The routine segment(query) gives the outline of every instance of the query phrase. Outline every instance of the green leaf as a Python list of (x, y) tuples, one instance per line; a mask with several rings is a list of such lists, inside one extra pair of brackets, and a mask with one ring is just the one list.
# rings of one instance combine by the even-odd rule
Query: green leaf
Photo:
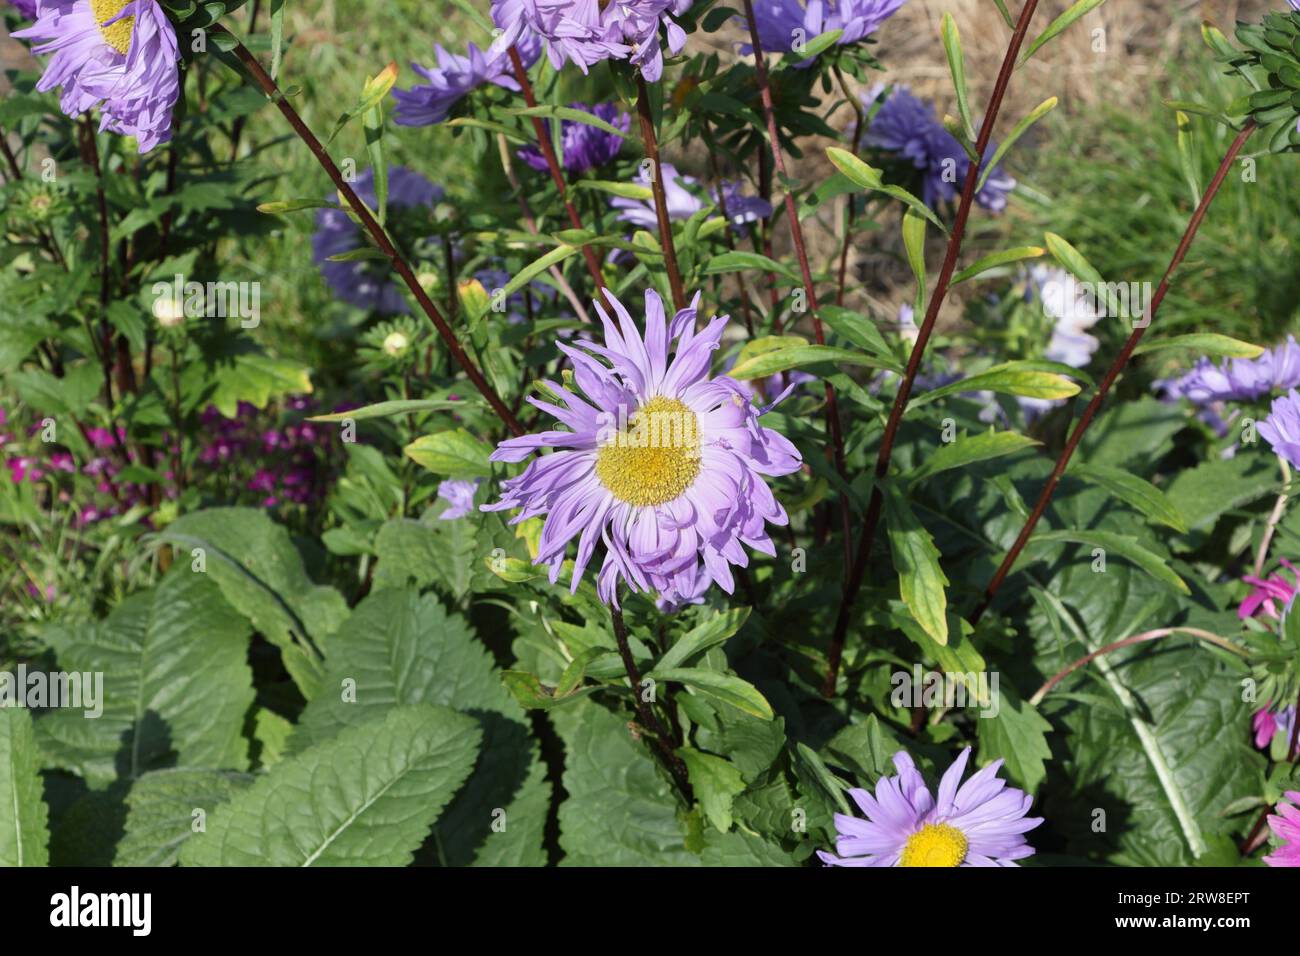
[(471, 772), (482, 735), (471, 718), (442, 707), (415, 705), (393, 708), (385, 717), (344, 730), (335, 738), (276, 765), (254, 785), (220, 807), (209, 818), (207, 832), (194, 835), (181, 849), (181, 863), (190, 866), (401, 866), (409, 863), (429, 828)]
[(348, 613), (345, 599), (333, 588), (315, 585), (307, 574), (301, 558), (287, 530), (274, 522), (264, 511), (248, 508), (212, 508), (182, 516), (157, 535), (156, 540), (178, 547), (180, 561), (194, 568), (201, 562), (206, 574), (218, 585), (227, 602), (246, 617), (258, 632), (279, 648), (284, 665), (307, 700), (314, 696), (322, 674), (321, 647)]
[(503, 289), (502, 294), (506, 299), (523, 288), (537, 276), (573, 255), (578, 253), (581, 246), (565, 244), (549, 251), (525, 267), (510, 280)]
[(1198, 205), (1202, 196), (1202, 191), (1191, 118), (1184, 111), (1176, 111), (1177, 135), (1176, 139), (1181, 169), (1188, 186), (1191, 200), (1194, 206)]
[(1033, 41), (1021, 57), (1018, 66), (1023, 66), (1036, 52), (1083, 16), (1100, 6), (1106, 0), (1078, 0), (1050, 23), (1046, 29)]
[(1008, 136), (1001, 142), (988, 163), (982, 165), (981, 175), (977, 187), (977, 191), (983, 188), (987, 180), (1013, 146), (1031, 126), (1053, 109), (1058, 105), (1058, 97), (1051, 97), (1040, 104), (1025, 117), (1019, 121)]
[(127, 597), (105, 620), (85, 623), (50, 636), (60, 671), (103, 675), (100, 716), (88, 720), (83, 709), (58, 708), (39, 721), (35, 730), (42, 750), (52, 764), (74, 771), (95, 787), (119, 779), (133, 780), (148, 770), (168, 765), (247, 768), (248, 746), (242, 734), (244, 717), (253, 700), (252, 673), (246, 661), (250, 634), (247, 622), (225, 599), (212, 577), (181, 568), (164, 578), (156, 588)]
[(488, 477), (492, 473), (488, 458), (492, 449), (465, 429), (459, 428), (420, 437), (403, 449), (405, 455), (435, 474), (458, 478)]
[[(113, 865), (129, 867), (156, 867), (171, 866), (177, 863), (182, 845), (192, 836), (199, 819), (206, 828), (206, 819), (217, 807), (251, 786), (255, 778), (251, 775), (232, 771), (199, 769), (166, 769), (148, 772), (135, 781), (127, 797), (127, 814), (124, 834), (116, 849)], [(196, 811), (202, 811), (202, 817), (196, 816)]]
[(926, 289), (925, 233), (926, 221), (912, 210), (908, 210), (903, 217), (902, 230), (908, 261), (917, 285), (917, 290), (913, 306), (917, 315), (925, 313)]
[(272, 0), (270, 21), (271, 29), (270, 35), (272, 51), (272, 60), (270, 74), (274, 81), (278, 78), (283, 52), (283, 36), (284, 8), (286, 0)]
[(463, 400), (435, 399), (419, 399), (387, 401), (345, 411), (315, 416), (311, 416), (308, 420), (318, 422), (340, 422), (348, 420), (363, 420), (380, 417), (392, 417), (415, 412), (453, 410), (461, 411), (478, 402), (477, 397), (468, 397)]
[(1184, 534), (1188, 529), (1182, 517), (1170, 502), (1164, 493), (1149, 482), (1131, 472), (1099, 465), (1090, 465), (1075, 461), (1071, 467), (1069, 473), (1104, 488), (1139, 511), (1149, 519), (1172, 528)]
[[(443, 865), (483, 865), (494, 862), (536, 866), (546, 862), (542, 845), (550, 787), (525, 714), (503, 686), (490, 653), (461, 616), (448, 613), (433, 595), (405, 589), (378, 590), (363, 600), (340, 630), (321, 694), (308, 704), (288, 745), (292, 755), (354, 729), (369, 726), (392, 710), (409, 705), (437, 705), (460, 710), (477, 721), (483, 742), (472, 774), (435, 826), (436, 861)], [(505, 816), (494, 818), (493, 811), (500, 809)], [(500, 820), (506, 828), (493, 827)]]
[(944, 12), (941, 22), (941, 36), (953, 81), (958, 110), (966, 140), (974, 141), (976, 136), (968, 100), (964, 58), (958, 27), (951, 13)]
[(779, 372), (825, 362), (832, 362), (878, 368), (888, 368), (881, 360), (863, 355), (857, 352), (832, 346), (791, 344), (740, 360), (727, 374), (731, 377), (742, 381), (770, 376)]
[(769, 703), (753, 685), (739, 677), (703, 668), (656, 668), (645, 676), (658, 681), (671, 681), (683, 684), (694, 691), (736, 707), (746, 713), (765, 720), (773, 719), (774, 713)]
[(540, 117), (565, 120), (595, 127), (621, 138), (626, 137), (627, 133), (595, 115), (586, 111), (569, 107), (546, 104), (540, 104), (536, 106), (502, 110), (504, 114), (526, 117)]
[(986, 765), (999, 757), (1004, 759), (1007, 772), (1010, 778), (1030, 793), (1034, 793), (1046, 776), (1045, 761), (1051, 759), (1051, 750), (1047, 742), (1047, 735), (1053, 726), (1039, 714), (1033, 705), (1019, 698), (1012, 687), (999, 687), (996, 714), (990, 716), (983, 714), (976, 721), (979, 744), (980, 765)]
[(866, 350), (894, 364), (890, 367), (901, 372), (903, 367), (898, 363), (893, 351), (876, 326), (869, 318), (846, 308), (830, 305), (823, 305), (818, 313), (823, 322), (856, 346)]
[(289, 212), (323, 208), (336, 209), (340, 208), (337, 203), (326, 199), (312, 198), (296, 198), (292, 199), (266, 202), (256, 205), (257, 211), (266, 214), (282, 215)]
[(843, 34), (843, 29), (834, 29), (825, 32), (807, 41), (801, 49), (794, 50), (784, 62), (804, 62), (817, 56), (834, 46)]
[(1166, 495), (1172, 507), (1176, 509), (1191, 530), (1210, 530), (1221, 515), (1279, 490), (1280, 481), (1275, 458), (1240, 452), (1231, 459), (1215, 459), (1182, 471), (1167, 486)]
[(829, 147), (826, 155), (841, 173), (861, 188), (871, 191), (882, 192), (903, 202), (946, 234), (947, 230), (945, 226), (923, 201), (899, 187), (885, 184), (880, 171), (870, 166), (849, 151), (836, 147)]
[(952, 285), (956, 285), (974, 278), (992, 269), (1012, 263), (1040, 257), (1046, 254), (1047, 250), (1042, 247), (1027, 246), (1008, 249), (985, 256), (969, 267), (957, 273), (952, 280)]
[(731, 829), (732, 821), (732, 808), (735, 798), (746, 789), (746, 784), (741, 774), (731, 762), (723, 758), (702, 752), (689, 747), (683, 747), (676, 751), (685, 764), (691, 785), (706, 817), (717, 830), (724, 833)]
[(688, 663), (691, 659), (713, 647), (722, 644), (741, 629), (749, 617), (751, 608), (741, 607), (715, 613), (677, 640), (673, 645), (656, 663), (656, 669), (671, 669)]
[(909, 504), (896, 489), (890, 488), (885, 493), (885, 519), (894, 567), (899, 575), (900, 597), (917, 622), (931, 638), (941, 645), (947, 644), (949, 635), (946, 614), (947, 603), (944, 589), (949, 583), (939, 564), (940, 554), (929, 533), (913, 513)]
[(1058, 372), (1044, 370), (1044, 363), (1031, 361), (1016, 361), (998, 365), (963, 379), (918, 395), (911, 402), (914, 407), (926, 404), (951, 395), (980, 391), (991, 391), (1007, 394), (1049, 399), (1064, 399), (1080, 393), (1080, 386)]
[(952, 442), (943, 444), (929, 453), (907, 476), (907, 480), (915, 481), (949, 469), (964, 467), (972, 463), (1012, 454), (1039, 444), (1036, 440), (1011, 431), (991, 431), (971, 436), (960, 436)]
[(205, 363), (204, 374), (213, 387), (209, 400), (225, 418), (237, 418), (239, 402), (245, 401), (260, 409), (265, 408), (270, 401), (288, 395), (308, 394), (312, 392), (309, 368), (295, 361), (276, 358), (260, 353), (250, 346), (232, 343), (223, 355), (215, 356)]
[(43, 786), (40, 774), (40, 760), (33, 733), (32, 719), (27, 710), (19, 707), (0, 707), (0, 867), (44, 867), (49, 865), (48, 809), (43, 799)]
[(1263, 354), (1265, 348), (1237, 339), (1216, 333), (1192, 333), (1157, 339), (1144, 339), (1131, 353), (1137, 355), (1165, 349), (1187, 349), (1200, 354), (1248, 359), (1253, 359)]
[(752, 252), (736, 250), (722, 253), (710, 258), (704, 269), (704, 274), (708, 275), (750, 270), (777, 274), (796, 282), (801, 282), (800, 277), (793, 269), (767, 256)]
[(621, 197), (644, 201), (651, 201), (654, 195), (651, 187), (642, 185), (637, 183), (627, 182), (592, 180), (581, 180), (575, 184), (575, 188), (597, 190)]
[(1112, 552), (1128, 560), (1158, 580), (1182, 594), (1191, 594), (1187, 584), (1168, 566), (1168, 560), (1150, 551), (1132, 537), (1112, 532), (1089, 530), (1062, 529), (1034, 532), (1025, 551), (1040, 545), (1068, 543), (1103, 549), (1109, 557)]

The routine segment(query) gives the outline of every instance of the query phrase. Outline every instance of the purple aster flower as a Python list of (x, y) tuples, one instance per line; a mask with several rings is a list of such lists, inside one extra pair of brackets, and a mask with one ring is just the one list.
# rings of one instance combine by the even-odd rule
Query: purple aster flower
[(1300, 386), (1300, 346), (1292, 335), (1285, 341), (1254, 359), (1229, 359), (1218, 365), (1203, 357), (1181, 378), (1166, 384), (1166, 390), (1174, 396), (1185, 397), (1199, 406), (1221, 401), (1252, 401), (1276, 389), (1285, 390)]
[[(760, 40), (766, 52), (802, 52), (808, 41), (833, 30), (844, 30), (836, 45), (856, 44), (874, 32), (904, 4), (906, 0), (780, 0), (754, 0), (754, 15)], [(747, 55), (753, 52), (752, 46), (746, 44), (741, 50)], [(798, 66), (803, 69), (811, 64), (811, 60), (804, 60)]]
[[(685, 220), (705, 208), (706, 202), (686, 187), (699, 186), (698, 180), (688, 175), (680, 174), (672, 164), (662, 162), (661, 169), (669, 220)], [(610, 201), (611, 206), (620, 210), (617, 216), (619, 220), (627, 221), (638, 227), (657, 232), (657, 219), (654, 199), (642, 200), (614, 196)], [(641, 185), (649, 187), (653, 183), (651, 170), (643, 165), (636, 181)]]
[(9, 0), (9, 4), (15, 8), (25, 19), (31, 20), (36, 18), (37, 12), (37, 0)]
[(672, 18), (690, 8), (690, 0), (494, 0), (492, 9), (493, 19), (503, 30), (488, 52), (498, 56), (529, 29), (547, 41), (547, 55), (556, 70), (571, 61), (585, 74), (593, 64), (608, 59), (626, 59), (638, 66), (646, 81), (656, 82), (662, 74), (663, 56), (658, 33), (661, 25), (665, 28), (669, 50), (676, 54), (685, 46), (686, 34)]
[[(741, 181), (723, 181), (720, 186), (722, 197), (725, 201), (727, 214), (734, 230), (743, 232), (745, 225), (769, 218), (774, 213), (771, 203), (759, 196), (741, 194), (745, 184)], [(714, 195), (716, 200), (718, 194), (715, 190)]]
[(775, 552), (765, 524), (785, 525), (789, 519), (763, 478), (790, 474), (800, 467), (800, 454), (784, 436), (759, 424), (761, 412), (742, 383), (725, 376), (709, 377), (711, 354), (718, 348), (727, 317), (715, 317), (701, 333), (694, 331), (699, 298), (668, 321), (658, 293), (646, 291), (644, 334), (617, 298), (605, 291), (616, 322), (596, 303), (604, 331), (604, 345), (585, 340), (557, 347), (574, 362), (574, 379), (583, 396), (554, 381), (545, 382), (560, 404), (528, 399), (566, 427), (503, 441), (491, 457), (494, 461), (519, 462), (548, 447), (553, 452), (533, 459), (521, 475), (503, 482), (501, 501), (482, 507), (490, 511), (519, 509), (511, 524), (545, 514), (535, 563), (549, 565), (552, 584), (558, 580), (570, 540), (579, 538), (571, 585), (575, 591), (600, 542), (606, 553), (596, 582), (600, 598), (617, 606), (620, 579), (634, 591), (654, 591), (673, 604), (693, 600), (702, 594), (701, 574), (730, 594), (734, 588), (731, 565), (748, 566), (746, 546), (772, 556)]
[(449, 506), (439, 515), (440, 520), (452, 520), (465, 517), (474, 511), (474, 497), (480, 480), (444, 480), (439, 484), (437, 496), (447, 502)]
[(98, 106), (102, 112), (99, 129), (136, 137), (141, 154), (171, 139), (172, 110), (179, 94), (177, 39), (173, 28), (156, 0), (37, 0), (36, 24), (12, 35), (35, 41), (34, 54), (53, 54), (36, 88), (43, 92), (62, 86), (60, 105), (65, 114), (74, 117)]
[[(894, 88), (872, 119), (864, 140), (867, 145), (901, 155), (923, 172), (923, 199), (929, 206), (941, 201), (950, 202), (958, 197), (970, 166), (970, 160), (960, 143), (937, 119), (931, 105), (913, 96), (906, 86)], [(1016, 182), (999, 164), (976, 195), (976, 200), (981, 207), (996, 213), (1003, 211)], [(878, 84), (862, 96), (865, 107), (870, 108), (884, 91), (884, 84)], [(990, 159), (998, 145), (991, 141), (986, 148), (985, 160)]]
[(968, 746), (942, 776), (936, 800), (907, 752), (899, 751), (892, 759), (900, 775), (881, 777), (876, 786), (874, 797), (864, 789), (852, 789), (848, 792), (868, 819), (864, 820), (851, 816), (835, 814), (838, 856), (820, 850), (818, 856), (830, 866), (1015, 866), (1014, 861), (1034, 854), (1023, 835), (1041, 823), (1043, 819), (1026, 817), (1033, 798), (996, 777), (1004, 761), (996, 760), (959, 786), (971, 751)]
[(1263, 858), (1265, 863), (1274, 867), (1300, 867), (1300, 791), (1287, 791), (1277, 806), (1277, 814), (1267, 817), (1270, 828), (1283, 844), (1273, 853)]
[[(360, 247), (362, 243), (360, 229), (342, 209), (329, 208), (318, 211), (312, 243), (313, 257), (327, 283), (339, 299), (362, 308), (388, 314), (408, 313), (409, 309), (396, 283), (392, 281), (388, 265), (373, 260), (330, 261), (329, 257)], [(392, 166), (389, 170), (388, 207), (397, 209), (432, 205), (443, 196), (442, 190), (420, 174), (404, 167)], [(352, 185), (358, 197), (372, 209), (377, 205), (373, 169), (367, 169)]]
[[(561, 163), (569, 173), (576, 175), (609, 162), (617, 156), (623, 144), (623, 137), (586, 123), (565, 119), (561, 125)], [(571, 103), (572, 108), (591, 114), (626, 133), (630, 127), (630, 115), (621, 112), (612, 102), (589, 107), (581, 103)], [(518, 156), (538, 172), (548, 172), (546, 160), (536, 146), (530, 145), (518, 151)]]
[[(496, 53), (481, 50), (470, 41), (465, 56), (455, 55), (436, 43), (434, 49), (439, 66), (430, 68), (412, 62), (412, 70), (429, 81), (425, 84), (417, 84), (409, 90), (393, 89), (393, 95), (398, 104), (395, 123), (406, 126), (425, 126), (445, 122), (453, 105), (470, 92), (488, 82), (515, 91), (521, 90), (513, 75), (513, 66), (505, 48)], [(515, 45), (525, 68), (531, 67), (541, 56), (541, 43), (536, 35), (525, 29), (519, 34)]]
[(1267, 440), (1275, 453), (1286, 460), (1294, 467), (1300, 468), (1300, 394), (1293, 388), (1289, 393), (1276, 399), (1272, 404), (1270, 415), (1259, 424), (1258, 433)]

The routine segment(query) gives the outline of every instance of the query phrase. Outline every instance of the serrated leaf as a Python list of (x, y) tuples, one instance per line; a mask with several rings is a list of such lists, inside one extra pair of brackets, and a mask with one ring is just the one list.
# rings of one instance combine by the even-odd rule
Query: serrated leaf
[(252, 785), (255, 778), (249, 774), (223, 770), (195, 769), (166, 769), (148, 772), (135, 781), (127, 797), (127, 813), (124, 833), (117, 847), (112, 865), (130, 867), (162, 867), (176, 865), (182, 846), (195, 831), (196, 811), (203, 811), (203, 827), (207, 818), (216, 808)]
[(102, 714), (88, 720), (81, 709), (57, 708), (37, 723), (37, 738), (49, 762), (82, 775), (94, 787), (119, 779), (133, 780), (148, 770), (170, 765), (247, 768), (247, 743), (242, 734), (244, 716), (253, 700), (252, 675), (247, 663), (249, 624), (225, 599), (213, 579), (182, 567), (163, 579), (157, 587), (126, 598), (105, 620), (85, 623), (52, 638), (60, 671), (103, 675)]
[(190, 866), (400, 866), (408, 864), (431, 826), (471, 772), (482, 736), (473, 719), (443, 707), (415, 705), (394, 708), (381, 718), (345, 730), (335, 737), (277, 765), (254, 785), (219, 808), (209, 818), (207, 832), (194, 835), (181, 849), (181, 863)]
[(732, 821), (732, 808), (735, 797), (745, 790), (746, 786), (744, 779), (734, 765), (724, 758), (702, 752), (690, 747), (684, 747), (675, 751), (685, 763), (692, 788), (707, 819), (719, 831), (724, 833), (731, 829)]
[(986, 765), (999, 757), (1004, 759), (1008, 777), (1030, 793), (1034, 793), (1046, 776), (1045, 762), (1051, 758), (1051, 750), (1047, 742), (1047, 735), (1052, 729), (1051, 724), (1041, 716), (1032, 704), (1020, 699), (1010, 686), (999, 688), (996, 698), (998, 707), (993, 715), (982, 713), (976, 721), (979, 744), (980, 765)]
[(1048, 531), (1037, 531), (1030, 539), (1026, 551), (1042, 545), (1069, 543), (1104, 549), (1108, 558), (1112, 552), (1128, 560), (1158, 580), (1182, 594), (1190, 594), (1190, 589), (1178, 574), (1169, 568), (1167, 560), (1144, 547), (1136, 538), (1107, 531), (1063, 529)]
[(0, 867), (49, 866), (48, 810), (43, 798), (43, 788), (40, 772), (40, 760), (34, 737), (31, 716), (25, 708), (3, 707), (0, 711)]

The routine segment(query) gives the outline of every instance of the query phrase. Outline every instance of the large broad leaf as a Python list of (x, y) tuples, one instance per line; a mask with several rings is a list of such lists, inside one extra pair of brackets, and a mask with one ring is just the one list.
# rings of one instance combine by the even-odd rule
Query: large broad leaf
[(1080, 449), (1088, 463), (1116, 467), (1129, 464), (1130, 469), (1146, 474), (1172, 446), (1172, 437), (1187, 425), (1187, 414), (1177, 406), (1148, 397), (1117, 404), (1099, 417), (1084, 436)]
[(1052, 755), (1046, 736), (1052, 729), (1051, 724), (1043, 718), (1031, 704), (1022, 700), (1010, 686), (999, 688), (996, 712), (990, 715), (981, 714), (976, 723), (980, 747), (979, 754), (981, 765), (998, 758), (1004, 759), (1008, 777), (1029, 792), (1035, 792), (1046, 775), (1045, 763)]
[(190, 866), (400, 866), (408, 864), (433, 823), (472, 770), (482, 735), (472, 719), (442, 707), (418, 705), (392, 709), (385, 717), (347, 729), (333, 739), (278, 764), (250, 788), (221, 806), (209, 817), (207, 831), (188, 840), (181, 851), (181, 863)]
[(37, 735), (48, 762), (80, 774), (94, 787), (119, 778), (134, 779), (149, 770), (171, 765), (246, 769), (249, 749), (242, 733), (244, 717), (253, 700), (252, 673), (246, 662), (249, 633), (247, 622), (224, 599), (217, 585), (207, 576), (179, 567), (155, 588), (124, 600), (108, 618), (50, 634), (60, 671), (103, 675), (102, 715), (88, 720), (81, 709), (59, 708), (37, 722)]
[(1234, 458), (1213, 460), (1179, 473), (1169, 485), (1166, 492), (1169, 501), (1184, 517), (1188, 528), (1208, 531), (1220, 515), (1280, 489), (1281, 481), (1276, 459), (1243, 447)]
[(1166, 525), (1181, 533), (1188, 530), (1184, 520), (1162, 491), (1144, 479), (1130, 472), (1105, 466), (1074, 463), (1070, 470), (1071, 474), (1104, 488), (1139, 511), (1150, 520)]
[(587, 700), (553, 712), (552, 719), (565, 744), (566, 761), (563, 785), (569, 796), (559, 807), (560, 843), (565, 855), (562, 865), (609, 866), (793, 865), (790, 855), (758, 837), (738, 832), (722, 834), (711, 828), (704, 833), (702, 851), (699, 855), (686, 848), (688, 832), (679, 802), (674, 798), (668, 778), (657, 768), (644, 743), (632, 741), (624, 719)]
[[(1239, 669), (1224, 656), (1203, 647), (1154, 641), (1117, 651), (1091, 662), (1044, 699), (1044, 708), (1075, 690), (1089, 691), (1088, 699), (1066, 705), (1052, 720), (1069, 731), (1060, 738), (1067, 751), (1061, 781), (1043, 809), (1081, 855), (1125, 865), (1185, 865), (1225, 844), (1228, 831), (1243, 824), (1220, 815), (1233, 802), (1257, 790), (1265, 759), (1250, 746), (1250, 704), (1242, 700)], [(1072, 567), (1054, 578), (1029, 626), (1042, 652), (1039, 663), (1046, 674), (1060, 668), (1063, 661), (1171, 620), (1175, 598), (1139, 572), (1116, 566), (1103, 575)], [(1054, 629), (1068, 645), (1059, 656), (1052, 650)]]
[(47, 866), (49, 859), (48, 849), (47, 808), (42, 797), (43, 788), (40, 773), (40, 762), (34, 738), (30, 714), (22, 708), (0, 708), (0, 867)]
[(206, 818), (213, 810), (254, 783), (253, 775), (231, 771), (200, 769), (165, 769), (145, 774), (135, 781), (127, 798), (128, 808), (124, 835), (117, 847), (114, 866), (171, 866), (177, 862), (181, 847), (192, 834), (206, 830)]
[[(288, 750), (296, 753), (403, 705), (434, 704), (461, 710), (478, 721), (484, 742), (472, 775), (437, 824), (430, 860), (450, 865), (481, 864), (539, 865), (545, 862), (542, 840), (551, 791), (525, 715), (506, 689), (490, 655), (463, 618), (446, 612), (434, 596), (398, 588), (370, 594), (358, 607), (338, 635), (322, 693), (305, 708)], [(344, 681), (350, 681), (348, 700), (343, 697)]]
[(259, 632), (279, 648), (286, 668), (308, 700), (316, 693), (323, 670), (320, 647), (348, 614), (345, 599), (332, 588), (315, 585), (307, 574), (301, 558), (287, 530), (273, 522), (264, 512), (246, 508), (214, 508), (183, 516), (161, 532), (158, 538), (175, 546), (180, 552), (178, 559), (193, 566), (199, 552), (209, 577), (216, 582), (228, 602), (248, 618)]
[(213, 388), (207, 399), (227, 418), (237, 418), (240, 401), (248, 402), (258, 408), (265, 408), (270, 401), (284, 396), (311, 393), (310, 370), (296, 361), (265, 355), (240, 336), (230, 336), (230, 343), (222, 354), (208, 357), (204, 380)]
[(393, 518), (383, 524), (375, 538), (375, 549), (378, 555), (374, 583), (375, 588), (437, 585), (457, 601), (469, 592), (474, 569), (482, 563), (477, 557), (477, 516), (468, 516), (460, 519), (444, 520), (435, 519), (418, 521), (404, 518)]

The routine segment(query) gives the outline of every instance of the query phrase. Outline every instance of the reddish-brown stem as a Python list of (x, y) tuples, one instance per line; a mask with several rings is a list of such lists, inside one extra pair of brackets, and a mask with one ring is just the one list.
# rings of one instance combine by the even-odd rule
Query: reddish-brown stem
[(1210, 206), (1226, 178), (1235, 159), (1256, 127), (1251, 119), (1237, 135), (1223, 158), (1215, 175), (1187, 226), (1182, 238), (1141, 322), (1132, 332), (1108, 369), (1097, 390), (1075, 426), (1024, 526), (985, 590), (984, 596), (970, 618), (971, 623), (977, 622), (986, 610), (1015, 563), (1047, 508), (1054, 492), (1082, 438), (1157, 312), (1172, 282), (1173, 275), (1184, 259)]
[(875, 479), (862, 532), (842, 597), (829, 652), (828, 669), (823, 689), (825, 697), (833, 697), (851, 613), (869, 559), (883, 504), (882, 482), (887, 476), (898, 429), (927, 345), (951, 282), (975, 197), (984, 157), (1023, 42), (1039, 0), (1026, 0), (1011, 38), (982, 122), (943, 262), (930, 303), (913, 347), (881, 440), (874, 473)]
[[(581, 218), (569, 195), (563, 172), (558, 162), (545, 120), (537, 116), (531, 116), (531, 120), (540, 150), (546, 162), (552, 179), (563, 202), (572, 227), (579, 230), (583, 229)], [(508, 50), (515, 78), (521, 89), (526, 105), (531, 109), (538, 105), (524, 65), (516, 47), (512, 46)], [(585, 245), (581, 247), (583, 256), (596, 288), (598, 300), (605, 285), (598, 260), (592, 247)]]
[(647, 158), (651, 161), (651, 186), (654, 197), (660, 243), (665, 259), (665, 265), (675, 309), (679, 311), (686, 308), (688, 304), (678, 265), (662, 174), (661, 160), (653, 118), (649, 92), (643, 77), (638, 73), (637, 79), (638, 89), (637, 106), (640, 128)]
[(688, 804), (694, 801), (686, 767), (680, 756), (674, 752), (671, 742), (673, 738), (649, 705), (642, 697), (642, 678), (631, 652), (621, 611), (611, 605), (610, 610), (617, 646), (630, 682), (634, 708), (644, 729), (650, 736), (651, 743), (680, 789)]
[[(765, 58), (758, 31), (752, 0), (743, 0), (754, 57), (760, 96), (764, 111), (772, 158), (776, 172), (784, 180), (788, 179), (784, 155), (781, 148), (775, 110)], [(794, 195), (787, 185), (783, 184), (785, 211), (800, 270), (817, 345), (825, 344), (825, 336), (819, 313), (820, 308), (816, 293)], [(827, 421), (832, 441), (834, 465), (841, 478), (846, 477), (844, 443), (835, 390), (828, 380), (824, 385)], [(851, 555), (851, 514), (846, 494), (840, 493), (839, 501), (843, 527), (846, 575), (849, 571)]]
[(376, 245), (384, 254), (436, 329), (449, 351), (474, 385), (513, 435), (522, 436), (526, 431), (467, 354), (443, 316), (380, 225), (343, 176), (331, 157), (255, 57), (225, 29), (214, 25), (213, 30), (222, 31), (234, 44), (232, 50), (265, 94), (272, 100), (298, 136), (304, 142), (353, 210)]

